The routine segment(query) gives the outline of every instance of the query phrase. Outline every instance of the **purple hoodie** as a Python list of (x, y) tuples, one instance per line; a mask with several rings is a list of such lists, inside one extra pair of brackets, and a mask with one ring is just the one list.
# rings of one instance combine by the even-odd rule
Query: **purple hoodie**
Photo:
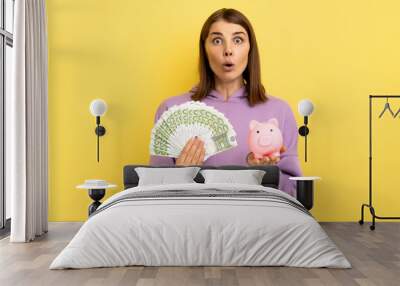
[[(295, 182), (288, 179), (291, 176), (302, 176), (297, 153), (297, 125), (292, 111), (289, 105), (281, 99), (269, 95), (266, 102), (251, 107), (248, 103), (245, 87), (242, 87), (229, 97), (228, 101), (224, 101), (223, 96), (213, 89), (202, 101), (204, 103), (213, 107), (224, 114), (229, 120), (237, 134), (237, 140), (238, 146), (214, 155), (208, 158), (203, 164), (215, 166), (220, 165), (248, 165), (246, 159), (249, 152), (248, 139), (250, 120), (256, 120), (259, 122), (265, 122), (272, 118), (277, 118), (283, 138), (283, 144), (287, 150), (281, 154), (281, 159), (278, 163), (280, 170), (280, 180), (279, 189), (295, 197)], [(155, 123), (161, 117), (162, 113), (171, 107), (191, 100), (192, 92), (188, 92), (181, 95), (169, 98), (162, 102), (157, 111), (155, 117)], [(150, 165), (175, 165), (175, 159), (168, 157), (150, 155)]]

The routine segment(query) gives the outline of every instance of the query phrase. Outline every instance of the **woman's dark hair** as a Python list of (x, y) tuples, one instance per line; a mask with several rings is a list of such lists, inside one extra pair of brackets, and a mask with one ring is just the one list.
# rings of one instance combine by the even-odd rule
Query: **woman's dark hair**
[(251, 107), (267, 100), (264, 87), (261, 82), (260, 62), (258, 49), (255, 34), (249, 20), (240, 12), (234, 9), (228, 9), (224, 8), (214, 12), (206, 21), (203, 26), (201, 31), (199, 43), (199, 70), (200, 80), (197, 86), (191, 90), (195, 93), (191, 96), (192, 100), (201, 100), (208, 95), (211, 90), (215, 88), (214, 74), (209, 64), (205, 48), (205, 42), (208, 36), (212, 24), (220, 20), (240, 25), (246, 30), (249, 38), (250, 47), (247, 66), (243, 73), (246, 91), (248, 95), (248, 101)]

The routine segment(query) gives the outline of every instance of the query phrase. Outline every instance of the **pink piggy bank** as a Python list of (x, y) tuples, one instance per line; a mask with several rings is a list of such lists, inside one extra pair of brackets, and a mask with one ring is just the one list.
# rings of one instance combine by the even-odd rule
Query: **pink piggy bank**
[(261, 159), (266, 156), (271, 157), (279, 157), (280, 153), (283, 143), (283, 139), (282, 134), (278, 126), (278, 121), (275, 117), (265, 122), (259, 122), (255, 120), (251, 120), (249, 127), (248, 144), (250, 151), (254, 153), (254, 158)]

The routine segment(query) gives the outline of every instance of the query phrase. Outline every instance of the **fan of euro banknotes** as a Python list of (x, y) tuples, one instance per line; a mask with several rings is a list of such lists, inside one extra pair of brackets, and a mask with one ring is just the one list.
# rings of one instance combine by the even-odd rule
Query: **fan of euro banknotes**
[(150, 147), (150, 155), (156, 155), (177, 158), (189, 139), (196, 136), (204, 142), (205, 152), (205, 160), (211, 156), (237, 146), (236, 133), (228, 119), (220, 112), (214, 108), (198, 101), (190, 101), (182, 104), (173, 106), (163, 113), (152, 129)]

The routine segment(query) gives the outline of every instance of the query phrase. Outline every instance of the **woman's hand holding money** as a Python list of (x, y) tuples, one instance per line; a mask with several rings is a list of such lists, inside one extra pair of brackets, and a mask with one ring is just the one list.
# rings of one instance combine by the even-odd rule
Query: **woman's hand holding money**
[(176, 161), (176, 165), (179, 166), (198, 165), (202, 165), (204, 160), (205, 153), (204, 142), (196, 136), (190, 139), (182, 150), (179, 156)]

